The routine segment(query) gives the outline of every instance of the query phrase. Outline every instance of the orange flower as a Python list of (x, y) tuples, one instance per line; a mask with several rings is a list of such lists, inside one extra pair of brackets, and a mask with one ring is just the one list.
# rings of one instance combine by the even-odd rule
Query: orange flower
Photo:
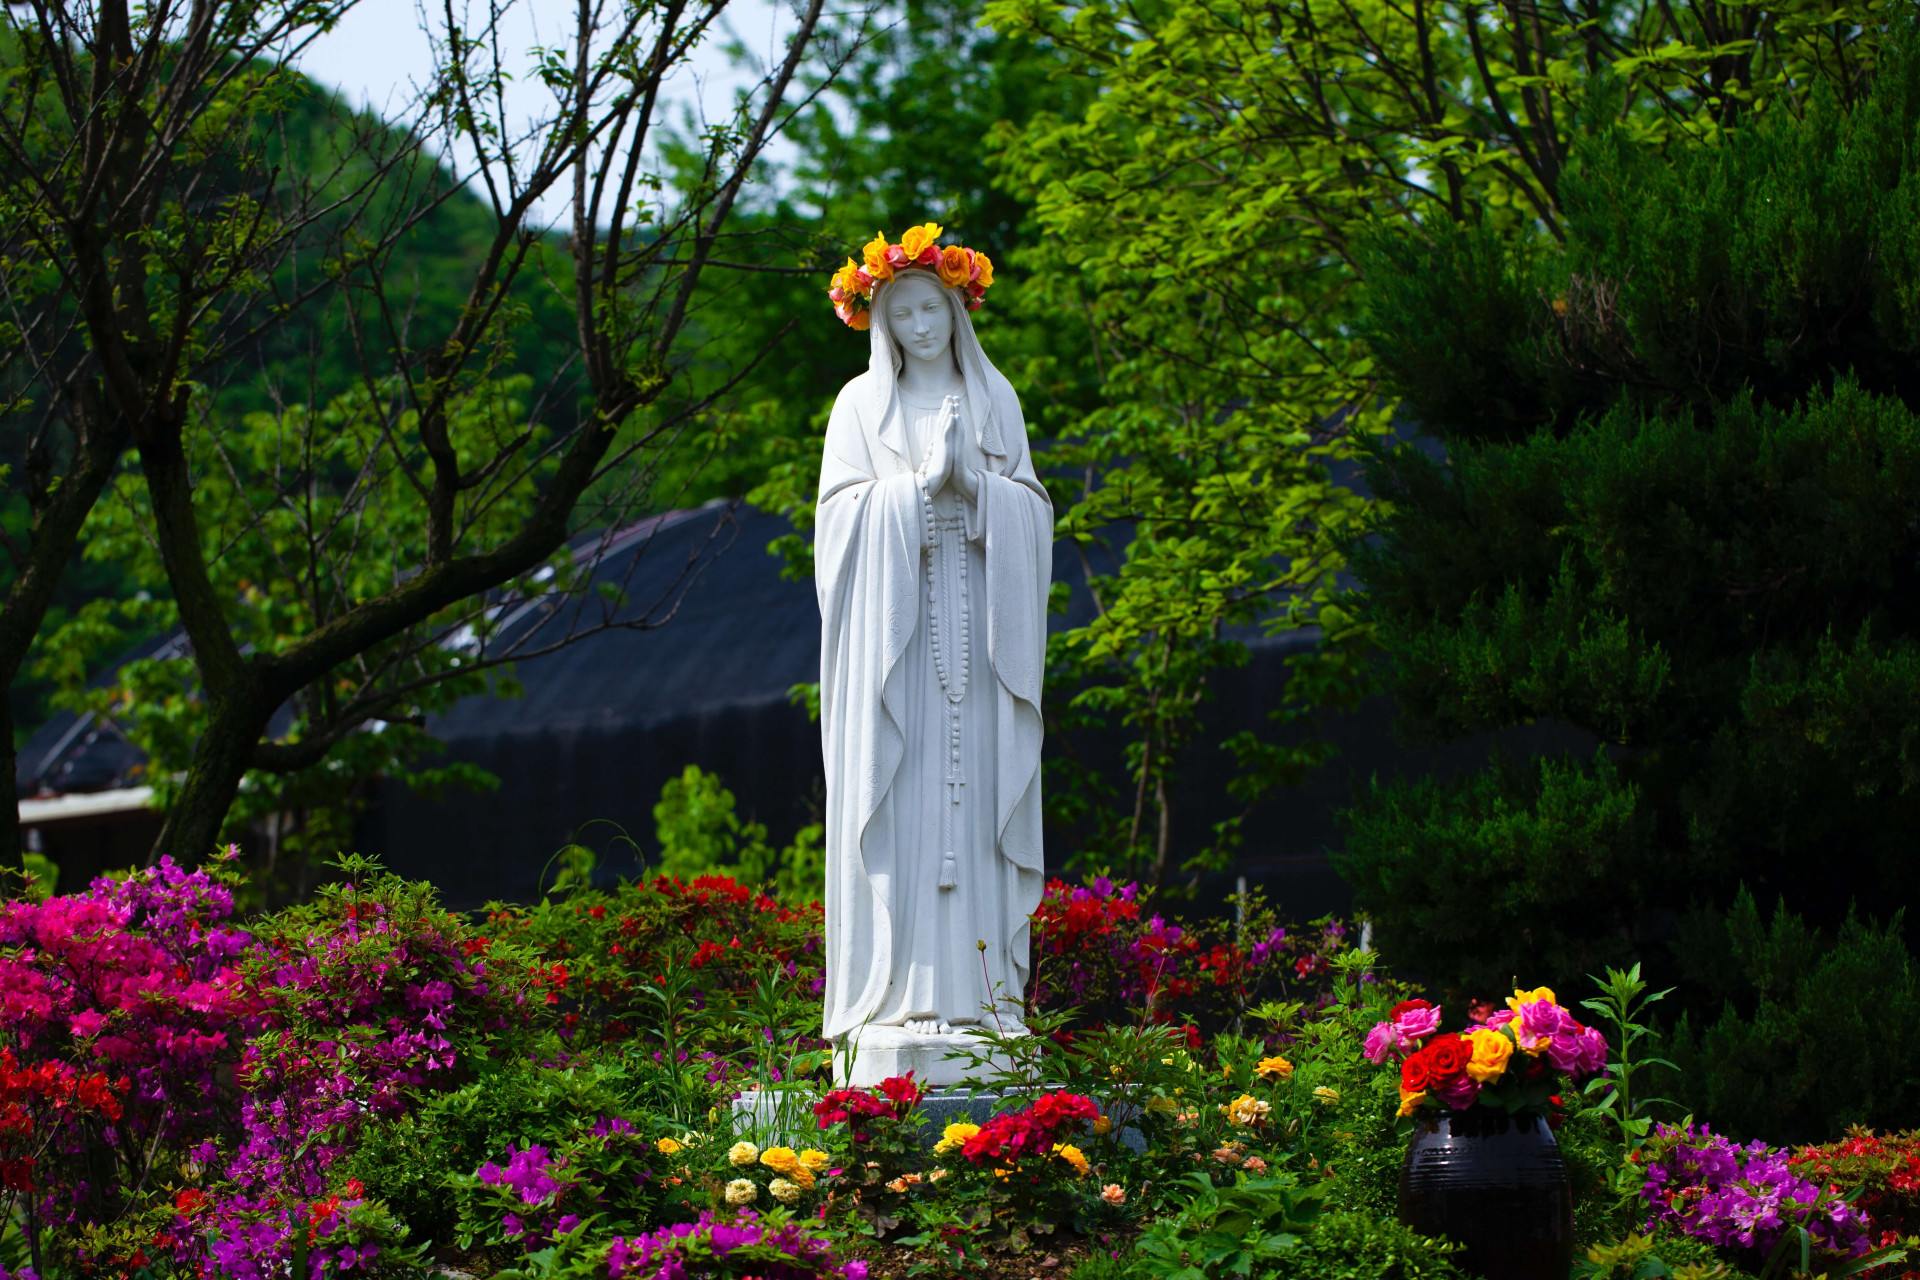
[(872, 317), (870, 311), (864, 309), (853, 313), (845, 321), (849, 328), (859, 331), (864, 331), (870, 328)]
[(974, 282), (979, 289), (983, 290), (994, 283), (993, 274), (993, 265), (988, 255), (980, 251), (974, 251), (973, 255), (975, 270)]
[(863, 247), (863, 256), (868, 274), (876, 283), (890, 280), (894, 274), (894, 270), (887, 257), (888, 243), (884, 234), (877, 232), (875, 238)]
[(972, 271), (971, 252), (959, 246), (950, 246), (941, 250), (936, 269), (943, 284), (956, 289), (970, 282)]

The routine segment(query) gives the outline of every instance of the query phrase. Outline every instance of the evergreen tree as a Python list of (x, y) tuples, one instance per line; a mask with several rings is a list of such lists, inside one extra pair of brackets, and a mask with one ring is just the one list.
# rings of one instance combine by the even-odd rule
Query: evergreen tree
[(1725, 910), (1744, 884), (1828, 927), (1845, 921), (1851, 903), (1882, 918), (1913, 893), (1920, 794), (1920, 248), (1920, 53), (1910, 30), (1891, 36), (1864, 96), (1848, 81), (1777, 101), (1741, 126), (1650, 149), (1617, 126), (1578, 145), (1560, 186), (1562, 239), (1525, 239), (1456, 223), (1380, 236), (1368, 254), (1368, 337), (1388, 387), (1438, 446), (1377, 452), (1370, 473), (1385, 507), (1354, 560), (1409, 733), (1431, 741), (1547, 719), (1577, 725), (1598, 740), (1592, 753), (1501, 763), (1451, 784), (1381, 782), (1354, 812), (1342, 864), (1391, 961), (1488, 995), (1512, 980), (1562, 982), (1642, 952), (1659, 961), (1688, 908)]

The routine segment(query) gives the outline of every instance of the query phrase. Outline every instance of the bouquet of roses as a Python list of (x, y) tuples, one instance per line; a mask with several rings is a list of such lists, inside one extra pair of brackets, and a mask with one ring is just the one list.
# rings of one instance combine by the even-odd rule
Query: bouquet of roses
[(1550, 988), (1514, 991), (1506, 1009), (1491, 1013), (1462, 1032), (1440, 1032), (1441, 1010), (1426, 1000), (1401, 1001), (1367, 1036), (1364, 1053), (1377, 1066), (1397, 1058), (1400, 1066), (1400, 1116), (1410, 1116), (1422, 1108), (1464, 1110), (1479, 1104), (1511, 1113), (1544, 1112), (1551, 1105), (1561, 1073), (1579, 1080), (1604, 1072), (1609, 1048), (1603, 1035), (1580, 1024), (1558, 1004)]

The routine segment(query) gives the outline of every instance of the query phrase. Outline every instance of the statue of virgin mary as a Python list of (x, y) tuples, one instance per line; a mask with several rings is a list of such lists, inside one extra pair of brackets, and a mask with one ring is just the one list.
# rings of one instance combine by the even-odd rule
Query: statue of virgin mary
[(849, 260), (831, 291), (844, 321), (869, 330), (870, 366), (839, 392), (827, 429), (816, 517), (816, 580), (822, 619), (821, 719), (827, 785), (824, 1028), (838, 1046), (841, 1084), (864, 1085), (910, 1070), (925, 1084), (957, 1083), (965, 1072), (947, 1055), (982, 1023), (1018, 1034), (1029, 963), (1029, 919), (1042, 895), (1040, 711), (1052, 538), (1052, 505), (1032, 466), (1018, 397), (982, 351), (968, 314), (993, 279), (986, 255), (934, 245), (941, 231), (930, 224), (868, 246), (864, 268)]

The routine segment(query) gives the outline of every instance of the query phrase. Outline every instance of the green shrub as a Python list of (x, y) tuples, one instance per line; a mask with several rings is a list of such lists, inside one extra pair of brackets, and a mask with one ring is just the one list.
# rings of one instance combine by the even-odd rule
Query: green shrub
[(461, 1089), (435, 1097), (419, 1110), (370, 1128), (348, 1159), (348, 1173), (362, 1182), (370, 1195), (386, 1201), (412, 1228), (416, 1238), (444, 1245), (452, 1239), (459, 1218), (451, 1180), (472, 1175), (483, 1162), (501, 1157), (510, 1147), (537, 1144), (555, 1146), (601, 1117), (625, 1113), (620, 1086), (623, 1076), (614, 1068), (556, 1069), (525, 1061), (507, 1061)]
[(1901, 933), (1901, 912), (1884, 929), (1850, 915), (1832, 936), (1811, 928), (1779, 902), (1768, 920), (1744, 887), (1726, 917), (1700, 913), (1689, 918), (1675, 949), (1686, 976), (1723, 1001), (1719, 1018), (1711, 1023), (1684, 1015), (1667, 1038), (1664, 1054), (1678, 1069), (1668, 1073), (1663, 1092), (1720, 1131), (1742, 1139), (1760, 1137), (1776, 1142), (1833, 1140), (1854, 1124), (1897, 1129), (1920, 1125), (1920, 982)]
[(1418, 1234), (1389, 1215), (1357, 1210), (1325, 1214), (1308, 1231), (1282, 1273), (1290, 1280), (1454, 1280), (1465, 1275), (1451, 1258), (1457, 1247), (1448, 1241)]

